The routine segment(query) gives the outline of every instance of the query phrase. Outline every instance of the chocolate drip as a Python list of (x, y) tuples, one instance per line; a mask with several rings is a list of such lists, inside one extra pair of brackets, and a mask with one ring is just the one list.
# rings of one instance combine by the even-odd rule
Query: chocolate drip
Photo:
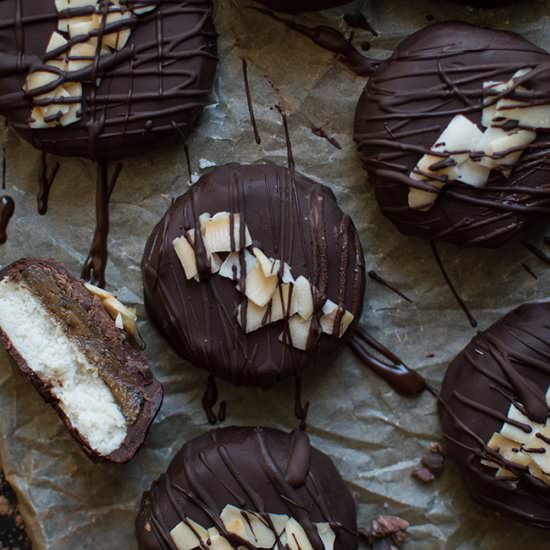
[(360, 29), (365, 30), (371, 33), (375, 36), (378, 36), (378, 32), (372, 27), (370, 23), (362, 13), (349, 13), (344, 15), (344, 22), (351, 27)]
[(381, 62), (377, 60), (367, 58), (353, 46), (349, 40), (339, 31), (335, 29), (324, 25), (313, 27), (309, 27), (281, 17), (267, 10), (256, 8), (259, 11), (268, 15), (275, 20), (309, 38), (316, 44), (327, 50), (336, 54), (353, 72), (359, 76), (368, 76), (374, 72)]
[[(280, 540), (277, 530), (269, 514), (283, 514), (294, 518), (303, 528), (314, 550), (322, 550), (324, 546), (314, 523), (327, 522), (336, 534), (334, 550), (355, 550), (357, 546), (356, 510), (353, 499), (330, 459), (312, 447), (306, 434), (299, 431), (290, 434), (273, 429), (227, 428), (212, 431), (188, 443), (175, 457), (164, 476), (154, 483), (149, 493), (144, 495), (141, 511), (135, 523), (141, 550), (172, 550), (175, 546), (169, 532), (181, 522), (192, 528), (191, 520), (207, 528), (214, 526), (233, 548), (242, 547), (253, 550), (256, 546), (232, 533), (228, 532), (221, 518), (221, 514), (226, 505), (236, 506), (242, 510), (243, 522), (251, 524), (246, 512), (258, 514), (266, 528), (272, 531), (276, 540), (273, 549), (281, 550), (287, 547)], [(201, 544), (200, 548), (206, 550), (207, 544)]]
[(248, 109), (256, 143), (261, 145), (261, 138), (259, 132), (255, 115), (254, 110), (249, 81), (248, 74), (248, 64), (245, 58), (242, 58), (242, 67), (244, 82), (246, 97), (247, 101)]
[[(247, 334), (243, 328), (247, 326), (248, 308), (241, 307), (239, 317), (236, 312), (243, 301), (243, 292), (237, 291), (235, 287), (245, 290), (244, 269), (233, 281), (211, 273), (207, 255), (203, 247), (199, 216), (203, 213), (231, 212), (240, 215), (241, 224), (240, 245), (244, 244), (244, 223), (248, 228), (255, 244), (269, 257), (276, 258), (290, 266), (294, 277), (304, 276), (320, 293), (315, 299), (315, 316), (319, 314), (321, 296), (325, 296), (359, 317), (363, 300), (364, 284), (364, 261), (360, 242), (353, 225), (337, 206), (333, 193), (329, 189), (285, 168), (265, 164), (248, 166), (233, 164), (211, 170), (184, 195), (178, 198), (155, 229), (147, 244), (142, 265), (143, 270), (146, 307), (152, 319), (179, 353), (193, 363), (232, 383), (269, 387), (276, 381), (299, 373), (308, 366), (325, 363), (339, 347), (340, 339), (320, 333), (318, 322), (313, 323), (308, 351), (302, 351), (280, 341), (281, 335), (288, 334), (288, 317)], [(187, 280), (172, 245), (173, 240), (195, 227), (195, 248), (201, 281)], [(341, 227), (339, 233), (328, 229)], [(291, 155), (288, 164), (294, 165)]]
[[(348, 344), (351, 349), (365, 365), (369, 367), (380, 376), (400, 394), (406, 396), (415, 396), (430, 388), (422, 376), (405, 365), (403, 361), (370, 335), (363, 327), (356, 327), (353, 332)], [(379, 355), (373, 354), (372, 349)]]
[(185, 143), (184, 150), (186, 161), (188, 177), (188, 185), (192, 185), (193, 181), (190, 153), (189, 146)]
[[(486, 331), (477, 335), (450, 365), (443, 383), (440, 398), (440, 413), (443, 432), (448, 444), (449, 455), (456, 461), (465, 477), (473, 497), (480, 502), (514, 515), (523, 521), (550, 530), (550, 489), (527, 468), (505, 459), (487, 445), (493, 434), (500, 431), (505, 422), (526, 433), (532, 433), (532, 427), (523, 422), (509, 418), (509, 409), (512, 404), (533, 422), (545, 423), (550, 413), (545, 395), (550, 383), (550, 327), (548, 323), (550, 303), (536, 303), (521, 306), (501, 319)], [(484, 466), (480, 460), (488, 460), (513, 473), (519, 480), (513, 483), (495, 477), (495, 469)], [(540, 453), (539, 445), (532, 445), (528, 452)]]
[(0, 196), (0, 244), (4, 244), (7, 239), (7, 228), (10, 221), (15, 211), (15, 202), (11, 197), (7, 195)]
[(99, 286), (104, 287), (106, 283), (105, 276), (108, 254), (109, 214), (109, 202), (121, 170), (121, 164), (117, 165), (110, 181), (107, 163), (99, 163), (96, 184), (96, 227), (93, 239), (88, 256), (83, 266), (81, 275), (84, 280), (90, 281)]
[(37, 197), (37, 204), (39, 215), (46, 215), (48, 208), (48, 202), (51, 188), (54, 182), (60, 167), (60, 163), (56, 162), (53, 169), (49, 175), (48, 172), (47, 155), (44, 151), (41, 156), (41, 168), (39, 180), (39, 191)]
[(522, 245), (530, 251), (536, 257), (547, 265), (550, 265), (550, 256), (536, 246), (527, 242), (522, 242)]
[(214, 410), (215, 405), (218, 403), (219, 396), (218, 389), (214, 375), (209, 375), (206, 389), (202, 399), (202, 405), (210, 424), (214, 425), (218, 422), (222, 422), (226, 419), (227, 405), (226, 401), (221, 402), (217, 414)]
[(339, 150), (343, 149), (342, 148), (341, 144), (339, 143), (337, 139), (333, 137), (328, 135), (326, 131), (322, 128), (318, 127), (314, 127), (311, 129), (313, 134), (327, 141), (334, 147)]
[(474, 318), (466, 304), (459, 294), (457, 290), (451, 280), (445, 268), (438, 250), (435, 242), (431, 240), (431, 245), (433, 254), (437, 264), (440, 270), (449, 289), (455, 298), (461, 308), (464, 312), (470, 324), (473, 328), (477, 327), (477, 322), (475, 318)]
[(522, 268), (534, 279), (537, 280), (538, 278), (538, 277), (535, 273), (527, 264), (523, 263), (521, 263)]
[(413, 301), (393, 285), (387, 281), (382, 277), (374, 271), (368, 271), (368, 276), (372, 279), (393, 292), (408, 302), (413, 304)]
[[(455, 181), (438, 178), (446, 185), (438, 194), (433, 206), (425, 211), (409, 207), (408, 196), (410, 188), (427, 189), (425, 182), (412, 179), (410, 175), (423, 155), (427, 153), (455, 115), (463, 115), (482, 129), (482, 109), (495, 105), (498, 100), (510, 94), (531, 106), (549, 102), (550, 98), (548, 82), (550, 63), (548, 54), (514, 33), (484, 29), (458, 22), (448, 22), (431, 25), (414, 34), (399, 45), (390, 59), (384, 62), (370, 79), (357, 107), (355, 122), (355, 139), (383, 214), (391, 220), (402, 233), (432, 240), (444, 240), (463, 246), (498, 246), (511, 239), (529, 222), (550, 215), (550, 188), (546, 168), (550, 147), (546, 133), (540, 132), (535, 141), (528, 146), (508, 177), (493, 169), (486, 185), (478, 188)], [(489, 81), (507, 82), (519, 69), (533, 69), (516, 82), (515, 86), (526, 86), (526, 93), (516, 89), (496, 95), (488, 95), (482, 84)], [(448, 158), (449, 154), (441, 153), (443, 164)]]
[(295, 374), (295, 393), (294, 412), (295, 416), (300, 422), (300, 430), (305, 430), (306, 429), (308, 413), (309, 413), (310, 404), (309, 400), (304, 406), (302, 398), (302, 378), (301, 374)]

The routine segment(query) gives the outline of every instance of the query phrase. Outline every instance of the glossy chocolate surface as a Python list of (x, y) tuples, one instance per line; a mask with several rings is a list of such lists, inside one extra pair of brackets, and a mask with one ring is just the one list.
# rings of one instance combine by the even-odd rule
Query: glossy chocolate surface
[[(147, 243), (142, 266), (144, 281), (146, 307), (151, 318), (179, 354), (197, 366), (236, 384), (270, 386), (277, 380), (301, 372), (305, 367), (319, 365), (330, 357), (351, 332), (361, 314), (365, 279), (363, 254), (358, 235), (351, 219), (340, 210), (333, 194), (328, 188), (288, 169), (269, 164), (249, 165), (230, 164), (216, 169), (207, 174), (185, 194), (177, 199), (154, 230)], [(287, 321), (273, 323), (247, 335), (237, 322), (236, 309), (244, 299), (231, 280), (216, 275), (208, 276), (202, 281), (187, 280), (172, 245), (173, 240), (189, 229), (199, 226), (198, 216), (205, 212), (212, 214), (225, 211), (240, 214), (249, 229), (254, 242), (267, 256), (283, 260), (289, 264), (295, 277), (303, 275), (325, 296), (352, 313), (355, 319), (342, 339), (324, 334), (318, 336), (309, 351), (302, 351), (278, 341)]]
[[(38, 129), (31, 129), (28, 123), (31, 112), (31, 101), (22, 88), (29, 70), (43, 66), (46, 47), (59, 17), (54, 0), (6, 0), (0, 3), (0, 111), (20, 135), (40, 150), (61, 155), (82, 156), (98, 160), (113, 160), (141, 154), (153, 147), (165, 145), (188, 133), (208, 99), (216, 68), (216, 34), (211, 18), (212, 0), (193, 0), (159, 1), (155, 10), (138, 18), (127, 45), (117, 52), (97, 58), (89, 67), (78, 72), (77, 78), (72, 74), (70, 81), (84, 81), (82, 119), (70, 126)], [(101, 78), (100, 86), (95, 85), (95, 78)]]
[(550, 153), (550, 144), (546, 133), (541, 131), (519, 160), (508, 180), (500, 172), (492, 171), (486, 187), (478, 188), (455, 182), (447, 184), (428, 211), (411, 209), (408, 204), (409, 186), (415, 182), (408, 176), (420, 159), (430, 148), (455, 115), (462, 114), (479, 126), (484, 102), (483, 83), (489, 81), (508, 81), (519, 69), (533, 69), (524, 84), (532, 93), (526, 100), (531, 103), (550, 100), (550, 58), (547, 53), (515, 33), (486, 29), (459, 22), (448, 22), (433, 25), (419, 31), (401, 43), (390, 58), (372, 75), (358, 104), (355, 123), (355, 137), (378, 202), (382, 211), (403, 233), (429, 239), (440, 239), (464, 246), (494, 247), (506, 242), (519, 232), (527, 222), (534, 222), (550, 214), (550, 185), (546, 167)]
[[(255, 548), (225, 530), (220, 514), (228, 503), (240, 509), (261, 514), (281, 514), (295, 518), (305, 531), (314, 550), (323, 550), (323, 545), (313, 523), (328, 522), (336, 535), (334, 550), (353, 550), (357, 548), (356, 507), (352, 496), (329, 457), (311, 446), (307, 435), (301, 431), (287, 433), (276, 429), (231, 427), (212, 431), (186, 444), (174, 458), (166, 473), (159, 478), (145, 495), (136, 525), (141, 550), (161, 550), (174, 548), (169, 531), (187, 518), (206, 528), (215, 527), (235, 547)], [(275, 549), (283, 548), (281, 544), (276, 544)]]
[[(510, 404), (514, 403), (533, 422), (545, 422), (549, 414), (545, 396), (550, 383), (550, 303), (535, 303), (521, 306), (504, 317), (487, 330), (475, 337), (450, 365), (443, 383), (440, 400), (440, 416), (449, 456), (456, 462), (473, 498), (483, 504), (510, 514), (527, 523), (548, 529), (550, 525), (550, 487), (529, 472), (526, 468), (510, 463), (486, 447), (494, 432), (499, 432), (507, 416)], [(482, 459), (494, 462), (511, 471), (520, 479), (516, 482), (500, 480), (495, 477), (496, 470), (480, 464)]]

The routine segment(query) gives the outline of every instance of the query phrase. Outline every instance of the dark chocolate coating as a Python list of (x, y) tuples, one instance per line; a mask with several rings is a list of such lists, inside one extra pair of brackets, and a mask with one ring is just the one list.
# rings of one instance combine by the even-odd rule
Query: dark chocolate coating
[(408, 207), (409, 174), (455, 115), (462, 114), (478, 125), (481, 121), (483, 98), (483, 82), (488, 81), (507, 81), (521, 68), (534, 68), (535, 72), (524, 84), (539, 97), (550, 101), (550, 58), (547, 53), (514, 33), (485, 29), (459, 22), (448, 22), (433, 25), (419, 31), (401, 43), (390, 58), (372, 75), (357, 107), (355, 123), (355, 137), (381, 210), (403, 233), (429, 239), (440, 239), (464, 246), (498, 246), (515, 236), (527, 222), (534, 222), (550, 214), (550, 185), (546, 165), (550, 152), (547, 134), (539, 132), (537, 138), (525, 151), (508, 179), (498, 172), (492, 171), (487, 187), (478, 189), (461, 183), (448, 182), (430, 210), (423, 212)]
[[(331, 190), (299, 174), (293, 175), (288, 169), (269, 164), (249, 165), (230, 164), (215, 169), (207, 174), (185, 194), (177, 199), (154, 230), (147, 243), (142, 264), (146, 307), (151, 318), (179, 354), (193, 363), (232, 383), (268, 387), (277, 380), (298, 373), (307, 366), (320, 364), (329, 358), (351, 332), (361, 313), (365, 279), (363, 254), (358, 235), (350, 218), (341, 211)], [(356, 317), (342, 339), (323, 334), (308, 352), (293, 348), (278, 341), (285, 321), (270, 324), (247, 335), (237, 322), (236, 309), (244, 299), (231, 280), (215, 275), (199, 283), (193, 280), (187, 280), (171, 242), (192, 227), (201, 227), (198, 218), (202, 212), (213, 214), (224, 211), (239, 213), (248, 227), (255, 244), (268, 256), (288, 262), (295, 278), (302, 274), (324, 295), (351, 312)]]
[(154, 550), (169, 549), (170, 531), (186, 517), (195, 521), (206, 528), (214, 527), (237, 548), (243, 541), (226, 532), (220, 515), (226, 505), (231, 504), (241, 509), (262, 514), (283, 514), (295, 518), (304, 529), (314, 549), (320, 550), (324, 548), (312, 523), (329, 522), (336, 535), (334, 550), (353, 550), (357, 548), (356, 507), (352, 496), (329, 457), (311, 446), (306, 433), (298, 431), (289, 433), (274, 429), (230, 427), (209, 432), (186, 444), (174, 458), (166, 473), (153, 483), (150, 491), (144, 494), (141, 510), (135, 523), (141, 550)]
[(257, 0), (261, 3), (273, 10), (295, 14), (310, 11), (318, 11), (350, 3), (351, 0)]
[[(550, 303), (535, 303), (521, 306), (504, 317), (487, 330), (475, 337), (450, 365), (443, 382), (440, 400), (440, 413), (441, 425), (447, 444), (449, 456), (456, 462), (473, 498), (480, 503), (510, 514), (527, 523), (548, 529), (550, 525), (550, 487), (517, 465), (510, 464), (486, 447), (493, 433), (499, 432), (507, 415), (511, 402), (522, 404), (528, 417), (533, 421), (544, 422), (549, 414), (544, 395), (550, 383)], [(494, 478), (495, 470), (480, 464), (481, 459), (491, 460), (514, 472), (520, 478), (516, 488), (512, 482)]]
[[(90, 353), (97, 354), (106, 358), (106, 362), (98, 368), (99, 374), (111, 390), (127, 420), (127, 436), (118, 449), (105, 456), (97, 453), (83, 436), (73, 427), (57, 399), (51, 392), (48, 383), (31, 369), (0, 327), (0, 339), (24, 375), (29, 379), (46, 402), (52, 405), (83, 450), (95, 461), (125, 463), (132, 459), (143, 444), (148, 431), (162, 403), (163, 397), (163, 387), (154, 377), (147, 365), (145, 354), (132, 346), (115, 325), (99, 298), (94, 296), (60, 264), (53, 261), (37, 258), (24, 258), (0, 270), (0, 281), (6, 277), (16, 282), (23, 279), (28, 285), (33, 284), (25, 278), (31, 273), (34, 281), (41, 279), (59, 290), (63, 296), (62, 300), (52, 294), (41, 296), (39, 292), (46, 287), (34, 288), (34, 292), (52, 314), (55, 309), (61, 316), (66, 315), (76, 327), (84, 315), (83, 324), (89, 328), (89, 334), (67, 334), (74, 340), (78, 339), (79, 346), (88, 357)], [(101, 343), (97, 339), (97, 334), (101, 334)]]
[[(81, 77), (87, 81), (83, 89), (84, 98), (82, 120), (65, 127), (31, 129), (28, 124), (32, 104), (21, 89), (30, 67), (40, 67), (51, 33), (56, 29), (58, 14), (53, 0), (35, 0), (28, 2), (5, 0), (0, 5), (0, 111), (21, 136), (41, 150), (60, 155), (89, 157), (95, 160), (113, 160), (142, 154), (155, 146), (168, 145), (189, 132), (208, 99), (216, 69), (216, 34), (211, 18), (212, 0), (160, 1), (155, 11), (139, 17), (127, 46), (112, 55), (102, 56), (99, 65), (93, 63)], [(89, 83), (93, 74), (102, 79), (99, 88)]]

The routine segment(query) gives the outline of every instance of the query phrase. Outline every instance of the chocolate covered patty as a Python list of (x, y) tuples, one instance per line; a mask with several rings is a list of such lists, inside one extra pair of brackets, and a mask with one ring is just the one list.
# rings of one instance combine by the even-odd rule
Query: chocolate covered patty
[(62, 155), (83, 156), (101, 160), (108, 160), (141, 154), (153, 146), (167, 143), (188, 132), (208, 99), (216, 67), (216, 34), (211, 18), (212, 0), (183, 0), (166, 2), (122, 1), (111, 2), (63, 0), (35, 0), (28, 2), (5, 0), (0, 5), (0, 109), (20, 135), (41, 150)]
[(339, 348), (341, 341), (347, 337), (361, 312), (364, 289), (364, 259), (359, 238), (351, 219), (340, 210), (333, 194), (329, 189), (287, 169), (273, 165), (245, 165), (231, 164), (213, 170), (173, 203), (148, 240), (142, 264), (146, 306), (150, 316), (178, 353), (196, 365), (236, 384), (269, 386), (276, 380), (299, 372), (307, 366), (321, 363)]
[(273, 429), (233, 428), (214, 430), (186, 444), (175, 457), (168, 469), (144, 496), (141, 510), (135, 523), (141, 550), (151, 550), (176, 548), (191, 550), (195, 548), (260, 548), (296, 550), (352, 550), (357, 548), (356, 509), (353, 498), (332, 462), (326, 455), (311, 446), (307, 435), (300, 431), (288, 433)]
[(446, 374), (441, 391), (440, 408), (441, 426), (447, 442), (449, 454), (459, 467), (473, 498), (483, 504), (510, 514), (527, 523), (550, 529), (550, 432), (549, 415), (550, 391), (550, 303), (535, 303), (521, 306), (504, 317), (486, 331), (476, 336), (451, 364)]
[(110, 293), (77, 280), (61, 265), (47, 260), (30, 258), (21, 260), (0, 271), (0, 338), (24, 375), (28, 377), (45, 400), (52, 404), (75, 438), (92, 459), (121, 463), (130, 460), (141, 446), (162, 401), (162, 386), (153, 377), (147, 366), (145, 355), (130, 343), (137, 338), (135, 313), (123, 305)]
[(257, 0), (261, 3), (271, 9), (291, 13), (297, 13), (327, 9), (349, 3), (352, 0)]
[(382, 212), (404, 233), (430, 239), (441, 239), (465, 246), (497, 246), (510, 239), (528, 222), (533, 222), (550, 214), (550, 181), (547, 170), (550, 147), (547, 136), (550, 125), (550, 59), (548, 54), (514, 33), (479, 28), (465, 23), (452, 22), (433, 25), (416, 33), (401, 43), (392, 56), (372, 76), (358, 104), (355, 123), (355, 137)]

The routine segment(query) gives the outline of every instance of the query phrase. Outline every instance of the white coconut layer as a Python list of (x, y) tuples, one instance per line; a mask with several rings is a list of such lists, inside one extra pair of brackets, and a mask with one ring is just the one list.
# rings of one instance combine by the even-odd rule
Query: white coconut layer
[(0, 283), (0, 326), (29, 367), (38, 375), (43, 382), (51, 386), (51, 392), (59, 401), (61, 407), (73, 426), (89, 443), (92, 448), (102, 455), (107, 455), (119, 448), (126, 436), (127, 426), (124, 417), (109, 388), (99, 376), (97, 367), (91, 364), (76, 344), (65, 333), (59, 321), (54, 318), (23, 282), (16, 283), (5, 278)]

